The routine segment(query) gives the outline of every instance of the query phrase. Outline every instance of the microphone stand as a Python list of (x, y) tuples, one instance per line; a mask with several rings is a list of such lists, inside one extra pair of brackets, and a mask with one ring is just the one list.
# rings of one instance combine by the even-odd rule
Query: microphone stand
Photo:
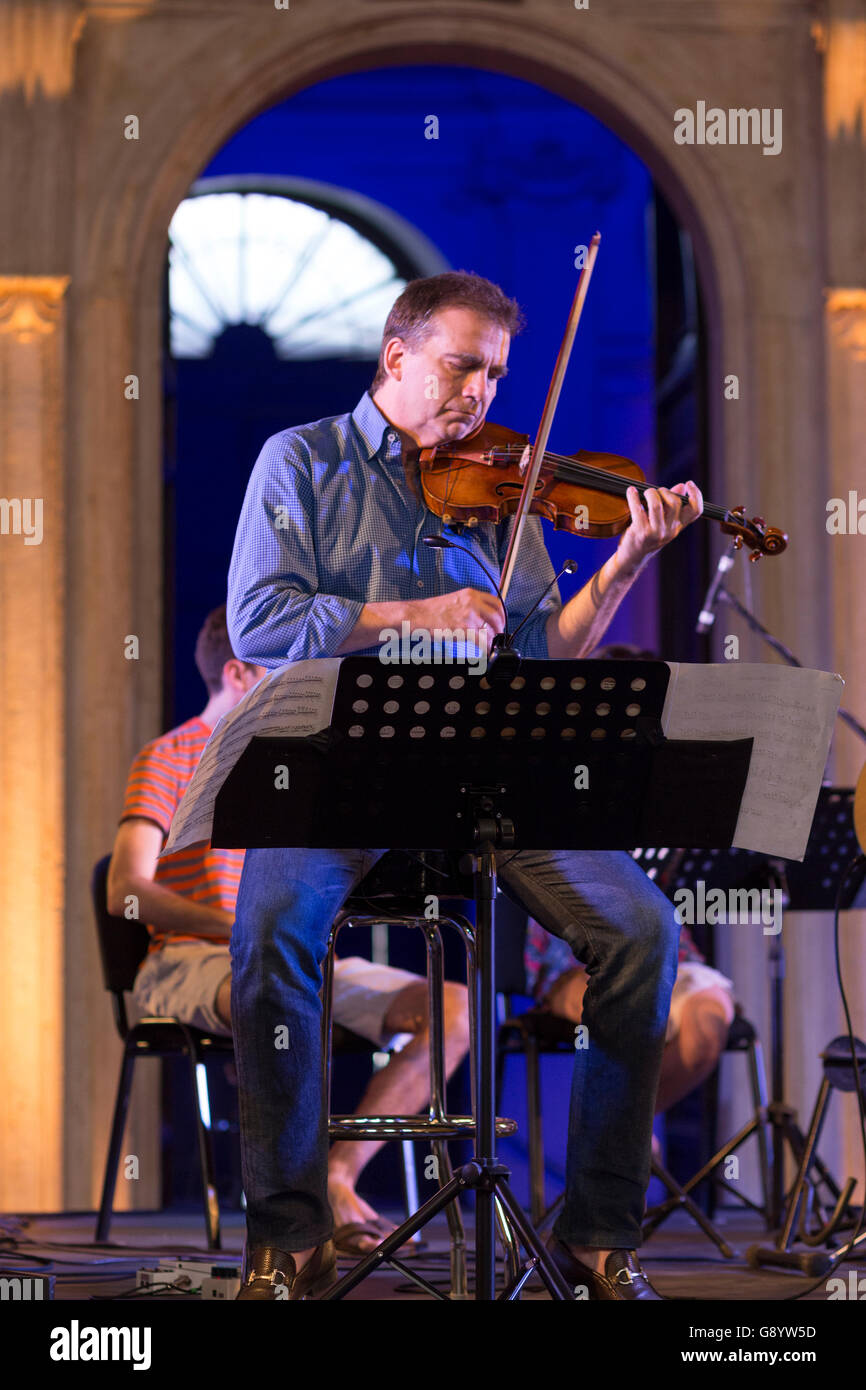
[(508, 618), (504, 595), (490, 571), (472, 551), (448, 537), (441, 535), (423, 537), (423, 543), (431, 549), (458, 549), (480, 566), (494, 588), (501, 604), (506, 625), (503, 632), (496, 634), (491, 644), (491, 659), (488, 667), (491, 681), (500, 682), (510, 682), (519, 671), (522, 659), (514, 644), (515, 637), (565, 573), (572, 574), (578, 569), (576, 561), (568, 559), (514, 631), (510, 634), (507, 627)]
[[(780, 934), (771, 938), (769, 949), (769, 972), (771, 984), (771, 1054), (772, 1076), (771, 1099), (767, 1112), (772, 1140), (771, 1192), (767, 1193), (767, 1225), (772, 1229), (780, 1225), (785, 1207), (784, 1172), (784, 1144), (788, 1144), (798, 1167), (807, 1141), (796, 1123), (796, 1111), (785, 1103), (783, 1080), (785, 953)], [(717, 602), (724, 602), (742, 617), (748, 626), (790, 666), (802, 669), (802, 663), (784, 643), (768, 630), (742, 601), (721, 582), (716, 585), (714, 594), (705, 601), (705, 607), (712, 613)], [(766, 870), (768, 883), (774, 888), (781, 888), (785, 908), (789, 901), (783, 861), (769, 858)], [(837, 715), (866, 743), (866, 728), (847, 710), (840, 707)], [(830, 1177), (816, 1157), (816, 1164), (825, 1182)]]
[[(771, 633), (739, 598), (731, 593), (724, 584), (719, 584), (716, 593), (716, 599), (725, 602), (743, 618), (752, 631), (759, 636), (791, 666), (802, 668), (802, 664), (789, 648)], [(837, 715), (866, 743), (866, 728), (847, 709), (840, 707)]]

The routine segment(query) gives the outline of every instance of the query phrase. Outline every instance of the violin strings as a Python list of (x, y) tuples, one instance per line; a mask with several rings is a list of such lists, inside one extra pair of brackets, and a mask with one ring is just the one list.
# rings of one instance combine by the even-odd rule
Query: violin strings
[[(586, 483), (589, 488), (624, 497), (628, 486), (634, 486), (642, 496), (655, 485), (650, 483), (633, 481), (623, 475), (619, 475), (582, 463), (569, 457), (545, 451), (544, 461), (554, 463), (556, 478), (565, 481)], [(713, 503), (704, 503), (703, 515), (709, 519), (724, 522), (732, 521), (750, 531), (759, 540), (762, 532), (751, 520)], [(521, 459), (526, 447), (519, 445), (503, 445), (492, 448), (487, 454), (491, 461)], [(455, 467), (446, 473), (446, 503), (452, 489), (457, 485), (459, 469)]]
[[(600, 491), (605, 491), (613, 495), (625, 496), (627, 486), (635, 486), (642, 496), (653, 484), (639, 482), (581, 463), (570, 458), (547, 451), (543, 461), (557, 464), (556, 477), (564, 481), (584, 482)], [(522, 457), (524, 450), (520, 445), (507, 445), (493, 448), (489, 454), (491, 461), (504, 456), (509, 459)], [(721, 521), (730, 519), (728, 510), (713, 503), (705, 503), (703, 513), (708, 518)]]

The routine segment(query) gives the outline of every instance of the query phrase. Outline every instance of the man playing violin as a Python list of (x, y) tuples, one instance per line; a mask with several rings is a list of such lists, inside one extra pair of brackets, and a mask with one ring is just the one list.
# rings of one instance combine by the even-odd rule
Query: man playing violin
[[(450, 272), (409, 283), (386, 321), (376, 377), (353, 412), (282, 432), (266, 441), (251, 476), (241, 514), (229, 573), (228, 626), (237, 657), (271, 668), (305, 658), (378, 652), (384, 629), (457, 629), (497, 635), (506, 626), (501, 604), (479, 564), (461, 550), (427, 548), (423, 538), (443, 534), (443, 521), (426, 508), (417, 486), (418, 450), (469, 435), (485, 420), (506, 367), (511, 338), (522, 326), (521, 310), (496, 285), (476, 275)], [(649, 1169), (653, 1113), (677, 958), (678, 927), (672, 906), (626, 852), (518, 851), (497, 861), (500, 887), (548, 930), (567, 941), (589, 974), (583, 1010), (591, 1046), (577, 1051), (570, 1109), (566, 1197), (550, 1249), (567, 1280), (600, 1300), (658, 1299), (636, 1257)], [(271, 848), (247, 850), (232, 937), (232, 1017), (239, 1080), (243, 1177), (247, 1208), (249, 1276), (239, 1298), (273, 1298), (281, 1281), (296, 1300), (321, 1291), (336, 1278), (327, 1194), (327, 1132), (323, 1098), (319, 991), (329, 929), (343, 902), (385, 849), (335, 851)], [(702, 513), (702, 494), (691, 480), (677, 490), (627, 490), (631, 521), (612, 556), (565, 606), (555, 587), (532, 612), (554, 575), (538, 517), (528, 515), (507, 603), (510, 629), (531, 613), (521, 632), (520, 654), (535, 659), (580, 659), (597, 646), (626, 593), (652, 556)], [(498, 579), (513, 523), (482, 523), (463, 534), (460, 543)], [(288, 1023), (292, 1046), (274, 1049), (274, 1027)]]

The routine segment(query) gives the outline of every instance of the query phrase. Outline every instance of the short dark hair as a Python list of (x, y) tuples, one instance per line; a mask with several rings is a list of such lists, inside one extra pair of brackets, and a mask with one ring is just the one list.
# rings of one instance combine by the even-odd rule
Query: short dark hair
[[(195, 663), (210, 695), (217, 694), (222, 687), (222, 671), (226, 662), (235, 658), (231, 645), (227, 629), (226, 605), (224, 604), (208, 613), (197, 638), (195, 649)], [(249, 667), (251, 663), (243, 662), (244, 667)]]
[(491, 281), (473, 273), (462, 271), (451, 271), (410, 281), (392, 306), (384, 327), (376, 374), (371, 386), (372, 391), (385, 379), (384, 347), (391, 338), (398, 337), (415, 349), (433, 332), (432, 317), (440, 310), (452, 307), (463, 307), (471, 309), (504, 327), (512, 337), (524, 327), (525, 320), (520, 306)]

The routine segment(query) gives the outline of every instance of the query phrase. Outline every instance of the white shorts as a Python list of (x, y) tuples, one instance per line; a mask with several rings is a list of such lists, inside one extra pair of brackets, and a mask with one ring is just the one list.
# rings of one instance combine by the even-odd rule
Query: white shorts
[(669, 1042), (679, 1031), (683, 1008), (687, 999), (696, 992), (714, 987), (726, 989), (732, 998), (734, 987), (732, 981), (719, 972), (703, 963), (687, 961), (679, 964), (672, 994), (665, 1041)]
[[(206, 942), (180, 942), (167, 945), (145, 957), (134, 984), (133, 999), (143, 1016), (172, 1017), (204, 1031), (230, 1036), (231, 1032), (216, 1012), (215, 1003), (219, 988), (231, 972), (229, 947)], [(385, 1032), (384, 1021), (392, 1002), (408, 985), (418, 983), (421, 977), (405, 970), (376, 964), (358, 957), (335, 960), (333, 1008), (334, 1022), (367, 1039), (377, 1047), (387, 1048), (406, 1035)]]

